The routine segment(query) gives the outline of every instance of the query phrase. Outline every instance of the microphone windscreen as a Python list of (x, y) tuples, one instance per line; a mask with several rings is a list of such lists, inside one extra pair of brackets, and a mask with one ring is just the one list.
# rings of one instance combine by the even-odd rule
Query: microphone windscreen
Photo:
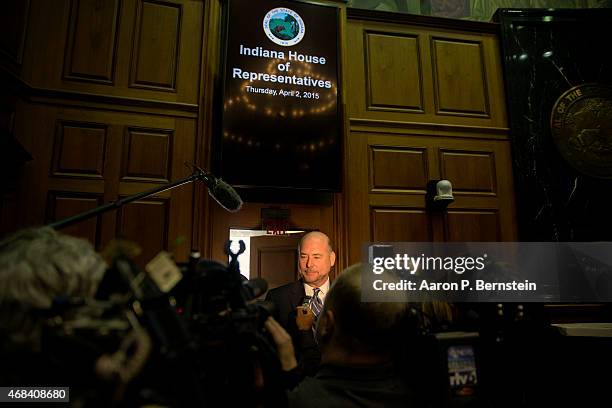
[(232, 186), (220, 179), (217, 179), (217, 181), (213, 187), (209, 189), (209, 194), (223, 207), (227, 210), (231, 212), (236, 212), (240, 210), (243, 204), (243, 202), (241, 198)]

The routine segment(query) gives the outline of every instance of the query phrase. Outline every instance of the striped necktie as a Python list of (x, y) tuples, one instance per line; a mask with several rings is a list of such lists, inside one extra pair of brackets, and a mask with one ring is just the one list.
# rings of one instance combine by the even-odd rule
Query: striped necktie
[(314, 320), (312, 328), (313, 334), (316, 340), (316, 333), (317, 321), (323, 307), (323, 303), (319, 296), (320, 288), (313, 288), (313, 296), (310, 303), (310, 307), (314, 315)]
[(313, 291), (313, 297), (312, 297), (310, 306), (312, 311), (314, 315), (315, 321), (318, 319), (319, 315), (321, 312), (323, 307), (323, 303), (320, 298), (319, 296), (320, 288), (314, 288)]

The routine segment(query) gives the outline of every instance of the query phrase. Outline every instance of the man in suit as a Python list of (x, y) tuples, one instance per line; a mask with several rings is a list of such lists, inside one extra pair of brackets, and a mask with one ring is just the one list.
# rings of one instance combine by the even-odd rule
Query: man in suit
[[(330, 287), (329, 273), (335, 264), (336, 255), (332, 248), (331, 241), (327, 235), (318, 231), (306, 233), (302, 238), (298, 246), (298, 267), (300, 275), (299, 280), (271, 290), (267, 294), (266, 300), (274, 303), (275, 309), (274, 317), (292, 337), (297, 350), (298, 360), (302, 363), (305, 374), (313, 374), (316, 370), (320, 356), (314, 340), (312, 327), (322, 309), (325, 299)], [(306, 299), (310, 299), (307, 307), (301, 307)]]

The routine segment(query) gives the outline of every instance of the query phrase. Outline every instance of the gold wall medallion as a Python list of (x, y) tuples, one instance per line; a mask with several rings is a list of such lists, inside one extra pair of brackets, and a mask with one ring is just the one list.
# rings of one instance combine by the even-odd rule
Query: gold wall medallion
[(612, 178), (612, 87), (591, 83), (576, 86), (568, 90), (560, 96), (553, 106), (550, 125), (553, 139), (562, 157), (572, 166), (579, 171), (587, 175), (600, 178)]

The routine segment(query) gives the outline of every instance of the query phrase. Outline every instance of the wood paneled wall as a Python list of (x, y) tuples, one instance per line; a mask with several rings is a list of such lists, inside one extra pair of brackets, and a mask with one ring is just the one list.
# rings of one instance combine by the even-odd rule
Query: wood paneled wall
[[(350, 11), (347, 27), (347, 96), (349, 124), (346, 134), (346, 192), (351, 204), (347, 206), (349, 263), (360, 261), (363, 242), (374, 241), (499, 241), (516, 239), (513, 181), (498, 39), (495, 25), (444, 21), (412, 16), (397, 16), (394, 23), (388, 22), (389, 13)], [(426, 192), (428, 180), (449, 179), (453, 184), (454, 202), (443, 212), (430, 210), (426, 205)]]
[[(2, 198), (2, 232), (69, 216), (96, 206), (188, 175), (187, 161), (207, 167), (212, 133), (214, 80), (219, 67), (220, 1), (178, 0), (6, 0), (0, 30), (0, 63), (5, 77), (12, 77), (19, 99), (15, 116), (14, 134), (34, 157), (24, 176), (23, 188), (14, 196)], [(515, 238), (512, 181), (498, 40), (494, 25), (348, 9), (338, 0), (341, 10), (340, 39), (342, 59), (345, 181), (343, 193), (333, 196), (333, 205), (310, 206), (289, 203), (295, 227), (323, 229), (337, 241), (340, 268), (360, 259), (361, 243), (374, 240), (510, 240)], [(221, 246), (230, 227), (254, 228), (260, 226), (259, 211), (265, 204), (251, 203), (239, 214), (227, 214), (209, 202), (204, 187), (184, 186), (71, 227), (70, 232), (86, 237), (101, 247), (118, 234), (125, 234), (143, 245), (143, 261), (162, 248), (174, 251), (178, 260), (185, 260), (191, 247), (200, 248), (205, 256), (222, 260)], [(454, 183), (456, 200), (445, 213), (433, 213), (425, 207), (425, 186), (430, 179), (448, 178)]]
[[(192, 172), (184, 163), (202, 163), (196, 149), (202, 136), (198, 131), (205, 3), (201, 1), (177, 0), (46, 0), (10, 1), (2, 5), (20, 18), (1, 28), (3, 67), (13, 73), (20, 98), (15, 114), (14, 134), (35, 159), (27, 165), (21, 189), (13, 199), (20, 205), (12, 209), (16, 220), (9, 226), (3, 224), (3, 234), (7, 229), (41, 224), (64, 218), (112, 201), (188, 176)], [(64, 231), (89, 239), (100, 249), (113, 238), (122, 235), (140, 244), (143, 250), (138, 262), (143, 264), (162, 249), (170, 250), (181, 260), (185, 260), (192, 245), (194, 185), (186, 185), (156, 196), (131, 203), (119, 209), (69, 227)]]
[(493, 33), (472, 33), (460, 30), (438, 29), (412, 24), (391, 24), (384, 22), (350, 19), (347, 26), (347, 56), (349, 61), (347, 86), (348, 92), (348, 111), (351, 119), (439, 124), (506, 129), (507, 123), (505, 108), (500, 55), (497, 35)]
[(192, 105), (192, 111), (197, 109), (201, 63), (203, 2), (184, 0), (60, 0), (55, 1), (31, 0), (23, 66), (21, 72), (22, 80), (35, 88), (50, 89), (128, 98), (173, 102)]

